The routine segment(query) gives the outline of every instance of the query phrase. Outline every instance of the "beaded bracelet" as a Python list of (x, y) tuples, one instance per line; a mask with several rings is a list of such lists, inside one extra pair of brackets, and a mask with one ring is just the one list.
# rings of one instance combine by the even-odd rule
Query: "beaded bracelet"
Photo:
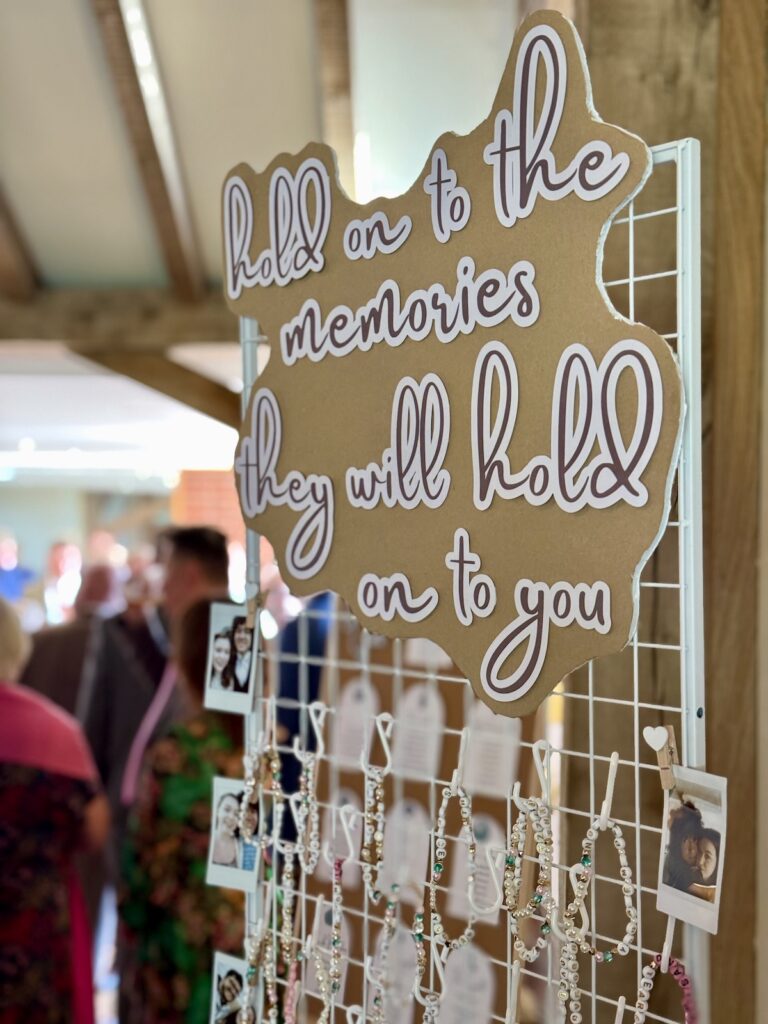
[(576, 916), (584, 903), (592, 875), (594, 845), (600, 831), (600, 820), (598, 816), (588, 830), (582, 844), (581, 871), (577, 878), (574, 898), (563, 913), (563, 927), (568, 940), (576, 942), (581, 952), (591, 955), (597, 962), (610, 964), (616, 956), (626, 956), (630, 952), (629, 947), (637, 932), (637, 912), (631, 900), (635, 890), (632, 881), (632, 874), (625, 851), (626, 845), (621, 828), (614, 822), (609, 820), (605, 827), (613, 832), (613, 843), (619, 858), (627, 925), (623, 939), (608, 950), (601, 952), (587, 942), (583, 933), (579, 931), (575, 922)]
[(391, 888), (390, 895), (385, 908), (380, 956), (379, 961), (379, 981), (375, 984), (376, 992), (373, 998), (373, 1011), (371, 1016), (372, 1024), (385, 1024), (386, 1016), (385, 1004), (386, 978), (390, 944), (395, 931), (399, 889), (399, 885), (393, 884)]
[(364, 830), (361, 852), (363, 882), (368, 897), (374, 905), (378, 904), (382, 895), (379, 888), (383, 857), (384, 829), (384, 768), (367, 768), (365, 784)]
[(254, 829), (251, 815), (247, 812), (258, 808), (258, 790), (261, 779), (261, 755), (244, 754), (243, 761), (245, 771), (244, 782), (244, 792), (240, 802), (238, 817), (238, 826), (240, 834), (245, 842), (254, 844)]
[(333, 998), (340, 991), (342, 943), (342, 873), (344, 860), (337, 858), (333, 864), (332, 899), (332, 915), (330, 965), (326, 965), (319, 948), (314, 947), (315, 970), (323, 1006), (317, 1024), (328, 1024), (330, 1016)]
[[(694, 997), (692, 984), (682, 964), (671, 957), (669, 963), (669, 973), (677, 983), (682, 992), (682, 1004), (685, 1024), (697, 1024), (699, 1018)], [(651, 962), (643, 968), (643, 975), (634, 1011), (633, 1024), (645, 1024), (650, 994), (663, 957), (657, 953)]]
[[(306, 875), (312, 875), (316, 869), (320, 853), (320, 839), (319, 812), (316, 792), (317, 780), (317, 759), (315, 753), (305, 753), (301, 759), (301, 769), (299, 777), (299, 797), (297, 816), (297, 852), (302, 869)], [(309, 833), (307, 836), (307, 826), (309, 826)]]
[(452, 939), (446, 934), (440, 914), (437, 909), (437, 883), (443, 874), (446, 851), (445, 833), (447, 805), (453, 796), (458, 797), (462, 824), (461, 832), (467, 831), (469, 837), (468, 850), (468, 873), (471, 885), (475, 874), (476, 842), (473, 829), (471, 809), (471, 799), (461, 785), (455, 788), (447, 787), (443, 789), (442, 801), (438, 812), (437, 827), (435, 838), (435, 861), (429, 883), (429, 903), (431, 918), (431, 933), (434, 940), (444, 944), (453, 950), (465, 945), (474, 937), (474, 924), (477, 919), (476, 913), (470, 909), (468, 922), (463, 932), (458, 938)]
[[(503, 887), (505, 902), (510, 918), (510, 927), (514, 938), (513, 945), (522, 960), (530, 963), (535, 961), (545, 947), (551, 930), (549, 921), (554, 905), (554, 898), (551, 892), (551, 874), (553, 854), (553, 841), (550, 812), (545, 802), (537, 797), (524, 802), (513, 827), (506, 855)], [(522, 884), (522, 877), (528, 822), (529, 818), (533, 827), (536, 843), (539, 872), (535, 889), (524, 907), (519, 908), (519, 895)], [(537, 913), (542, 914), (544, 918), (538, 938), (532, 947), (528, 948), (519, 933), (519, 921)]]

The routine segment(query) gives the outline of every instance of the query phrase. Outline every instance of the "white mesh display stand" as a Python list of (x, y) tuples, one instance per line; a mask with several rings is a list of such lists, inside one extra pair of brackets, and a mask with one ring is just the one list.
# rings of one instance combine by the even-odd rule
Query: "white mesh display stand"
[[(701, 768), (705, 765), (701, 487), (699, 166), (699, 143), (688, 139), (653, 148), (654, 172), (644, 190), (613, 224), (607, 243), (609, 249), (616, 232), (625, 232), (626, 274), (604, 284), (617, 309), (631, 320), (637, 315), (668, 340), (682, 370), (687, 410), (672, 513), (661, 545), (665, 546), (665, 579), (653, 578), (651, 560), (642, 577), (638, 631), (623, 655), (621, 679), (613, 672), (609, 694), (600, 687), (602, 662), (593, 662), (575, 674), (571, 684), (547, 699), (540, 726), (552, 745), (552, 778), (565, 777), (566, 758), (588, 771), (588, 801), (575, 806), (553, 793), (555, 835), (581, 837), (600, 810), (613, 737), (599, 736), (596, 723), (605, 704), (628, 717), (631, 743), (616, 744), (621, 776), (633, 775), (634, 816), (615, 815), (624, 830), (638, 892), (639, 931), (630, 955), (636, 966), (634, 987), (624, 992), (628, 1006), (621, 1020), (629, 1021), (643, 965), (661, 948), (648, 944), (649, 915), (655, 915), (656, 869), (641, 871), (644, 849), (659, 850), (661, 813), (646, 814), (641, 797), (645, 786), (659, 786), (656, 759), (642, 739), (642, 725), (663, 720), (675, 725), (682, 763)], [(350, 674), (387, 681), (394, 709), (406, 687), (421, 680), (445, 695), (459, 686), (465, 715), (474, 699), (466, 679), (405, 664), (401, 641), (380, 642), (358, 626), (340, 602), (336, 602), (326, 653), (320, 660), (324, 679), (322, 697), (329, 709), (326, 724), (326, 749), (320, 763), (328, 793), (336, 792), (340, 768), (331, 754), (330, 735), (342, 683)], [(356, 977), (354, 996), (340, 993), (330, 1017), (334, 1023), (360, 1024), (369, 1018), (359, 1008), (369, 1004), (371, 983), (364, 969), (382, 924), (382, 911), (361, 900), (344, 910), (362, 939), (345, 957)], [(618, 1004), (615, 995), (605, 994), (610, 972), (593, 961), (581, 963), (582, 1013), (585, 1022), (613, 1021)], [(701, 1024), (709, 1024), (706, 937), (693, 929), (679, 929), (677, 946), (695, 985)], [(556, 1020), (555, 996), (558, 977), (558, 948), (554, 941), (537, 962), (523, 969), (523, 986), (535, 986), (541, 1021)], [(601, 932), (601, 901), (607, 885), (620, 885), (617, 863), (599, 847), (595, 864), (595, 879), (588, 902), (592, 942), (616, 942), (621, 936)], [(268, 682), (281, 655), (267, 645), (258, 677), (254, 712), (246, 721), (246, 741), (253, 745), (276, 706), (268, 697)], [(674, 266), (638, 266), (636, 242), (641, 232), (673, 232), (677, 258)], [(307, 646), (308, 624), (303, 614), (298, 631), (298, 654), (288, 656), (298, 665), (300, 734), (304, 743), (308, 734), (308, 670), (313, 661)], [(495, 988), (507, 994), (512, 981), (511, 943), (503, 927), (493, 933), (502, 937), (491, 953)], [(297, 933), (304, 941), (313, 924), (319, 891), (298, 873)], [(277, 928), (278, 891), (262, 874), (256, 894), (248, 897), (248, 928), (264, 920), (265, 896), (270, 896), (272, 928)], [(245, 376), (244, 403), (256, 377), (257, 323), (240, 320)], [(443, 785), (450, 785), (450, 776), (423, 781), (424, 805), (434, 823)], [(302, 962), (299, 1020), (315, 1021), (321, 1003), (305, 995), (310, 967)], [(248, 594), (258, 593), (258, 537), (248, 534)], [(570, 735), (570, 749), (563, 747), (569, 715), (586, 712), (586, 728)], [(509, 798), (498, 802), (498, 819), (507, 832), (516, 813)], [(556, 844), (554, 892), (560, 892), (566, 865), (563, 850)], [(497, 998), (488, 1020), (511, 1024), (515, 1019)], [(389, 802), (409, 791), (406, 781), (394, 773)], [(681, 1024), (682, 1010), (672, 1017), (655, 1014), (652, 1001), (648, 1021)], [(445, 726), (442, 738), (456, 750), (461, 729)], [(655, 681), (662, 667), (665, 677), (675, 681), (660, 698)], [(677, 309), (673, 322), (655, 322), (654, 310)], [(425, 982), (440, 992), (432, 961)], [(402, 1019), (420, 1021), (423, 1010), (416, 1004), (413, 1016), (403, 1011)], [(403, 923), (410, 930), (413, 906), (404, 906)], [(297, 700), (277, 697), (277, 703), (296, 708)], [(522, 748), (530, 748), (537, 735), (522, 741)], [(330, 897), (330, 881), (324, 884), (325, 899)], [(649, 628), (647, 608), (655, 609)], [(289, 756), (290, 746), (281, 746), (281, 754)], [(329, 802), (321, 800), (321, 817)], [(449, 861), (457, 852), (449, 845)], [(656, 627), (662, 618), (663, 636)]]

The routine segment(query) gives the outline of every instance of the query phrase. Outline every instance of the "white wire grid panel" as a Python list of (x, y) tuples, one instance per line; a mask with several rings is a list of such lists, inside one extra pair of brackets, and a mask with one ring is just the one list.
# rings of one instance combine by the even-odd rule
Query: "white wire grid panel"
[[(551, 696), (523, 730), (518, 771), (524, 795), (537, 789), (525, 768), (534, 742), (544, 736), (552, 745), (550, 764), (555, 842), (553, 889), (564, 906), (568, 865), (579, 859), (581, 837), (600, 811), (611, 751), (620, 754), (613, 816), (624, 829), (636, 893), (638, 932), (622, 970), (581, 956), (582, 1015), (586, 1023), (630, 1021), (643, 966), (661, 949), (666, 921), (655, 909), (661, 826), (661, 795), (654, 755), (641, 738), (645, 724), (674, 724), (683, 764), (704, 768), (704, 701), (701, 491), (699, 145), (693, 139), (653, 148), (653, 173), (641, 194), (612, 225), (606, 245), (606, 264), (612, 271), (620, 260), (626, 269), (604, 284), (618, 311), (651, 326), (666, 338), (677, 358), (683, 377), (687, 406), (682, 450), (669, 524), (657, 552), (642, 573), (638, 631), (621, 656), (587, 665)], [(266, 725), (274, 730), (283, 714), (296, 713), (302, 743), (311, 735), (307, 713), (313, 673), (323, 672), (321, 699), (327, 704), (326, 745), (319, 767), (321, 819), (329, 816), (332, 837), (340, 827), (334, 807), (340, 788), (362, 795), (363, 773), (335, 757), (331, 740), (342, 691), (354, 679), (374, 686), (381, 709), (395, 715), (394, 736), (406, 725), (397, 713), (405, 693), (422, 683), (445, 704), (438, 773), (426, 779), (395, 769), (387, 781), (387, 809), (405, 799), (422, 804), (434, 829), (443, 786), (449, 785), (458, 754), (460, 735), (474, 702), (468, 682), (455, 674), (406, 662), (404, 644), (371, 636), (337, 601), (331, 613), (329, 639), (321, 656), (310, 650), (311, 613), (303, 613), (298, 623), (296, 651), (288, 654), (265, 644), (253, 715), (246, 720), (246, 742), (252, 746)], [(453, 1015), (441, 1006), (440, 1024), (456, 1021), (500, 1022), (557, 1021), (558, 947), (555, 936), (538, 961), (524, 967), (517, 1011), (507, 1005), (512, 979), (512, 948), (505, 910), (496, 926), (478, 923), (475, 942), (490, 963), (488, 1012), (477, 998)], [(373, 991), (366, 962), (374, 953), (383, 922), (383, 909), (370, 907), (360, 885), (344, 890), (344, 917), (352, 937), (345, 955), (346, 981), (330, 1012), (333, 1024), (362, 1024), (370, 1016)], [(618, 867), (607, 839), (597, 846), (588, 906), (591, 942), (604, 948), (621, 940), (623, 925)], [(709, 1024), (707, 943), (702, 933), (680, 927), (673, 953), (682, 957), (695, 986), (700, 1022)], [(299, 874), (296, 916), (297, 939), (303, 943), (314, 928), (317, 908), (330, 905), (330, 881)], [(246, 908), (249, 932), (267, 917), (278, 930), (280, 887), (262, 877)], [(666, 1024), (683, 1021), (676, 986), (658, 981), (646, 1019)], [(475, 810), (496, 818), (506, 838), (517, 813), (508, 794), (475, 801)], [(299, 1021), (316, 1021), (322, 1004), (311, 992), (311, 964), (301, 963)], [(245, 381), (255, 382), (258, 324), (241, 319)], [(456, 819), (448, 821), (448, 864), (441, 900), (451, 899), (451, 861), (464, 856)], [(248, 533), (248, 595), (256, 596), (259, 577), (258, 536)], [(389, 1013), (390, 1024), (421, 1020), (422, 1007), (406, 1000)], [(278, 693), (279, 668), (294, 664), (298, 689), (289, 695)], [(402, 923), (410, 931), (414, 907), (401, 901)], [(423, 984), (441, 992), (432, 962)], [(618, 994), (626, 996), (627, 1010), (617, 1018)], [(292, 756), (289, 742), (278, 747), (285, 760)], [(430, 869), (434, 855), (434, 835), (430, 832)]]

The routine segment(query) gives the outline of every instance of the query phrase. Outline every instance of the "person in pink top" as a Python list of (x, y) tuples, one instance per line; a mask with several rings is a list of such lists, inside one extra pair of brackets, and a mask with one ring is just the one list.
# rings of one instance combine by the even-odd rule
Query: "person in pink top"
[(105, 843), (109, 826), (109, 811), (87, 743), (76, 720), (46, 698), (16, 683), (30, 648), (14, 609), (0, 598), (0, 865), (0, 1020), (5, 1024), (71, 1024), (93, 1024), (93, 988), (91, 968), (91, 941), (84, 904), (74, 867), (74, 854), (81, 849), (97, 849)]

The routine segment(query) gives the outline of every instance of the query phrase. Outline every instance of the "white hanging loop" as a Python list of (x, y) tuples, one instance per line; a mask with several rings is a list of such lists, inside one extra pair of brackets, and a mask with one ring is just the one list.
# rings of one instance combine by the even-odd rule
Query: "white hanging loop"
[[(558, 919), (558, 913), (553, 913), (549, 921), (553, 932), (560, 941), (565, 943), (569, 940)], [(584, 870), (582, 863), (577, 863), (569, 868), (568, 873), (570, 882), (575, 894), (578, 877)], [(586, 909), (586, 899), (580, 903), (581, 929), (581, 934), (586, 935), (589, 930), (589, 918)]]
[(520, 960), (515, 960), (512, 965), (509, 977), (509, 988), (505, 1024), (517, 1024), (517, 1014), (520, 980)]
[(452, 775), (451, 790), (454, 795), (459, 787), (463, 787), (463, 782), (466, 750), (468, 745), (469, 727), (465, 726), (461, 732), (460, 746), (457, 766)]
[[(375, 716), (374, 722), (385, 757), (385, 765), (377, 770), (384, 776), (388, 775), (392, 769), (392, 756), (389, 742), (395, 720), (390, 712), (383, 712)], [(367, 777), (373, 768), (369, 760), (370, 754), (366, 758), (365, 744), (360, 755), (360, 768)]]
[(364, 1011), (362, 1006), (356, 1004), (348, 1007), (346, 1011), (346, 1016), (347, 1024), (361, 1024), (364, 1020)]
[(484, 908), (479, 906), (475, 899), (474, 884), (468, 884), (468, 900), (473, 911), (479, 916), (493, 914), (501, 908), (504, 896), (498, 873), (501, 857), (505, 855), (506, 851), (486, 845), (484, 849), (490, 872), (491, 879), (496, 893), (496, 897), (490, 907)]
[(626, 1000), (623, 995), (619, 997), (618, 1002), (616, 1013), (614, 1020), (614, 1024), (622, 1024), (624, 1013), (626, 1006)]
[(668, 973), (676, 920), (675, 917), (668, 917), (664, 943), (662, 950), (662, 954), (660, 968), (661, 973)]
[[(444, 963), (436, 951), (436, 945), (431, 939), (429, 943), (430, 949), (430, 959), (434, 966), (440, 985), (441, 992), (443, 992), (445, 987), (445, 974)], [(435, 1001), (439, 1002), (441, 997), (437, 997), (433, 992), (425, 998), (421, 993), (421, 988), (419, 977), (415, 976), (413, 988), (413, 994), (416, 1001), (425, 1007), (434, 1005)]]
[(602, 804), (599, 820), (599, 829), (604, 832), (607, 828), (610, 817), (614, 790), (619, 761), (619, 753), (615, 751), (611, 754), (605, 798)]
[(329, 866), (333, 867), (334, 861), (339, 859), (343, 862), (355, 859), (355, 846), (352, 834), (353, 824), (353, 820), (357, 812), (353, 804), (346, 804), (336, 809), (339, 817), (347, 848), (347, 852), (346, 856), (339, 858), (331, 855), (330, 850), (330, 841), (328, 840), (323, 844), (322, 851), (324, 859)]

